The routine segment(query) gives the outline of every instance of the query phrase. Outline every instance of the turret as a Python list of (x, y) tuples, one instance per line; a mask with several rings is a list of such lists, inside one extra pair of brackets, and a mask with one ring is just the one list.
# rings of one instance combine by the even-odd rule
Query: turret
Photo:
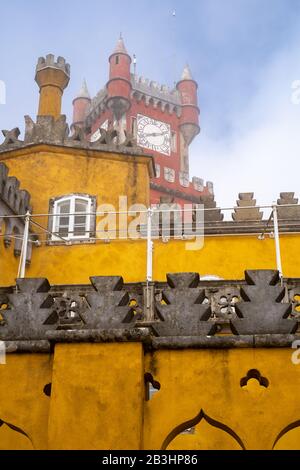
[(132, 87), (131, 83), (130, 70), (131, 58), (127, 52), (121, 35), (113, 52), (109, 58), (110, 67), (109, 80), (107, 84), (108, 97), (106, 105), (108, 109), (112, 110), (115, 119), (119, 121), (124, 114), (128, 111), (131, 105), (130, 96)]
[(84, 126), (84, 123), (86, 115), (87, 110), (89, 107), (91, 102), (91, 98), (87, 87), (86, 81), (84, 80), (81, 88), (78, 94), (73, 101), (73, 124), (71, 125), (76, 125), (82, 127)]
[(54, 59), (54, 55), (48, 54), (45, 58), (40, 56), (36, 69), (36, 74), (35, 79), (40, 89), (40, 95), (38, 115), (43, 116), (53, 116), (55, 119), (61, 115), (61, 104), (63, 92), (69, 83), (70, 75), (70, 65), (66, 63), (65, 59), (62, 57), (58, 57), (56, 63)]
[(182, 110), (180, 121), (180, 128), (184, 138), (186, 144), (189, 145), (197, 134), (200, 132), (199, 121), (199, 115), (200, 111), (198, 107), (197, 91), (198, 85), (193, 79), (188, 65), (186, 65), (183, 71), (181, 79), (177, 84), (176, 87), (179, 92), (181, 96)]

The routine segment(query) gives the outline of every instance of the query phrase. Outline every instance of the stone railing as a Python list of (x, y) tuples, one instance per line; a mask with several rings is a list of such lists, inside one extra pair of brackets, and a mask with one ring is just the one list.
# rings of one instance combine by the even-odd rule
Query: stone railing
[(0, 289), (0, 340), (8, 342), (12, 350), (50, 350), (50, 344), (57, 342), (75, 342), (142, 341), (149, 348), (176, 348), (199, 347), (221, 348), (236, 347), (289, 347), (297, 337), (299, 321), (300, 278), (281, 283), (277, 271), (267, 270), (245, 271), (245, 281), (201, 281), (197, 273), (167, 274), (167, 283), (133, 284), (124, 284), (122, 277), (91, 277), (91, 285), (51, 286), (46, 279), (18, 279), (15, 287)]

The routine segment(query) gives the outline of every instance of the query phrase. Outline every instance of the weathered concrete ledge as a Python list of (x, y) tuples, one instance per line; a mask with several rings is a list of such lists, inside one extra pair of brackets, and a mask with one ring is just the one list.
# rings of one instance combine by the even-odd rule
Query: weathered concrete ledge
[(180, 337), (156, 337), (152, 339), (151, 347), (155, 350), (164, 349), (224, 349), (247, 348), (292, 348), (292, 343), (296, 340), (300, 340), (300, 335), (284, 335), (280, 334), (276, 335), (267, 335), (252, 335), (230, 336), (214, 336), (194, 337), (190, 336)]
[(23, 340), (25, 341), (4, 341), (5, 346), (5, 350), (6, 354), (15, 353), (51, 353), (51, 343), (47, 340), (43, 340), (29, 341)]
[(150, 329), (146, 328), (133, 328), (131, 329), (122, 329), (100, 330), (61, 330), (47, 331), (46, 336), (49, 341), (58, 343), (61, 342), (65, 343), (88, 342), (100, 343), (115, 342), (136, 342), (151, 343)]
[(200, 337), (196, 336), (168, 337), (152, 337), (149, 328), (122, 330), (88, 330), (66, 331), (62, 330), (46, 332), (47, 340), (25, 341), (27, 340), (13, 341), (4, 341), (6, 354), (19, 353), (52, 353), (54, 343), (87, 343), (136, 342), (142, 342), (145, 346), (146, 350), (154, 350), (169, 349), (173, 350), (192, 349), (227, 349), (250, 348), (292, 348), (293, 341), (300, 340), (300, 335), (268, 335), (214, 336), (204, 336)]

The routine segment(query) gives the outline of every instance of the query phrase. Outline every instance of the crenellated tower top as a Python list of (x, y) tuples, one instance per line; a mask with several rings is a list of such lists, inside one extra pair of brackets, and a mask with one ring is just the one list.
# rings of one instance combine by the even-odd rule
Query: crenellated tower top
[(38, 115), (43, 116), (52, 116), (56, 118), (61, 115), (61, 104), (63, 92), (70, 80), (70, 66), (63, 57), (59, 56), (56, 62), (53, 54), (49, 54), (44, 57), (40, 57), (37, 62), (35, 79), (40, 89), (40, 95)]

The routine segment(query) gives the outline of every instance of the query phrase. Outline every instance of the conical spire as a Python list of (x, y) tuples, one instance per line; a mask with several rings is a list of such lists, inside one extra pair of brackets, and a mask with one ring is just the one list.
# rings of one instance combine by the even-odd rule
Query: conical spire
[(114, 50), (113, 53), (114, 54), (121, 53), (128, 54), (128, 53), (125, 46), (122, 35), (121, 33)]
[(193, 80), (193, 78), (191, 72), (191, 71), (188, 64), (186, 64), (183, 70), (181, 80)]
[(87, 85), (86, 80), (84, 79), (81, 87), (79, 92), (78, 93), (76, 98), (85, 98), (90, 99), (90, 96)]

